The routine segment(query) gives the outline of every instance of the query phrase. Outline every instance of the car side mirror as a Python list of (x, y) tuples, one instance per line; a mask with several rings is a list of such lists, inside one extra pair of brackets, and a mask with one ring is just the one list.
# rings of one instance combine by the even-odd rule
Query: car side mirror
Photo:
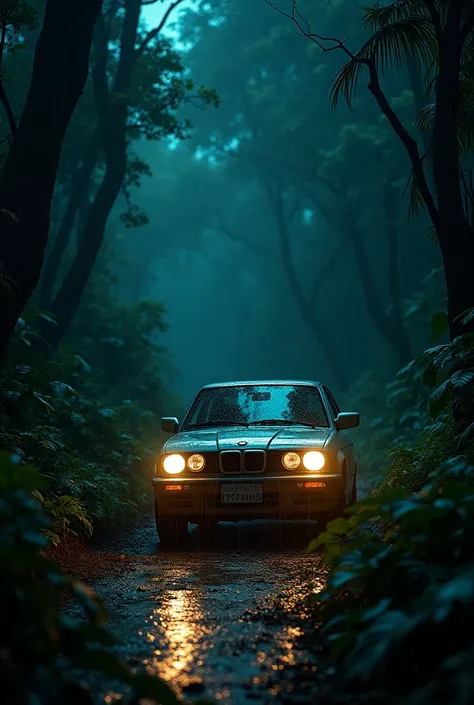
[(335, 426), (338, 431), (346, 430), (360, 426), (360, 414), (356, 412), (340, 412), (335, 420)]
[(177, 433), (179, 426), (179, 420), (175, 417), (162, 417), (161, 420), (161, 430), (166, 433), (175, 434)]

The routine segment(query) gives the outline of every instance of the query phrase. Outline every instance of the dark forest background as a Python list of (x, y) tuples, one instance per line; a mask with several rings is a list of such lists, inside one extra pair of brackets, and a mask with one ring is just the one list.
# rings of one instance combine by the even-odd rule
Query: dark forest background
[[(387, 621), (381, 650), (348, 680), (366, 678), (385, 703), (404, 680), (391, 671), (381, 686), (377, 663), (391, 656), (416, 689), (429, 679), (433, 701), (446, 695), (434, 670), (413, 672), (401, 650), (412, 637), (411, 657), (423, 650), (435, 625), (443, 622), (442, 642), (472, 615), (474, 584), (468, 565), (472, 552), (473, 324), (473, 183), (472, 179), (474, 10), (470, 1), (402, 0), (368, 7), (352, 0), (311, 1), (220, 0), (160, 2), (93, 0), (67, 8), (57, 0), (5, 0), (0, 5), (0, 165), (2, 169), (0, 281), (2, 371), (0, 413), (5, 490), (27, 462), (35, 465), (44, 486), (33, 490), (50, 523), (41, 530), (56, 547), (138, 518), (149, 501), (149, 483), (160, 442), (159, 416), (182, 413), (201, 384), (228, 379), (309, 378), (327, 382), (343, 409), (360, 411), (359, 470), (367, 487), (378, 487), (366, 513), (342, 520), (312, 546), (325, 545), (331, 560), (341, 560), (328, 596), (357, 578), (338, 652), (354, 658), (363, 651), (356, 629), (372, 630), (381, 613)], [(435, 661), (454, 690), (473, 659), (471, 644), (455, 664)], [(456, 577), (464, 581), (445, 612), (437, 614), (437, 586)], [(365, 530), (365, 520), (380, 517), (393, 543)], [(425, 589), (433, 601), (420, 612), (414, 595)], [(340, 540), (355, 536), (354, 554)]]

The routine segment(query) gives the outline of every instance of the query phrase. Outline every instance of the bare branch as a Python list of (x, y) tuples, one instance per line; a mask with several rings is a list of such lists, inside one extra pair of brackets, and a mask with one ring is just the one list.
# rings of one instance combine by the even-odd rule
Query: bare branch
[[(157, 37), (160, 33), (166, 24), (170, 16), (174, 9), (180, 5), (184, 0), (176, 0), (170, 4), (158, 26), (148, 32), (144, 39), (135, 52), (135, 61), (139, 59), (149, 45), (151, 41)], [(147, 3), (142, 2), (142, 4), (153, 4), (151, 3)]]
[[(339, 49), (343, 51), (348, 55), (350, 59), (362, 63), (366, 63), (359, 59), (346, 47), (344, 42), (337, 38), (323, 36), (317, 33), (312, 32), (309, 23), (300, 13), (297, 8), (297, 4), (296, 0), (292, 0), (292, 12), (288, 13), (275, 6), (270, 0), (264, 0), (273, 10), (292, 21), (297, 27), (303, 36), (309, 39), (313, 42), (321, 49), (322, 53), (325, 53)], [(323, 43), (330, 43), (333, 45), (328, 47)]]
[[(280, 14), (292, 20), (298, 27), (304, 36), (318, 44), (323, 52), (335, 49), (342, 49), (349, 57), (351, 62), (366, 65), (369, 71), (370, 81), (368, 87), (374, 98), (396, 134), (404, 145), (411, 162), (415, 178), (433, 224), (437, 228), (439, 221), (439, 214), (425, 176), (422, 159), (419, 153), (417, 142), (413, 139), (402, 123), (398, 116), (392, 108), (381, 87), (374, 57), (361, 59), (348, 50), (343, 41), (313, 33), (307, 21), (302, 18), (297, 9), (297, 0), (292, 0), (292, 13), (286, 13), (273, 5), (272, 0), (264, 0), (267, 4)], [(432, 5), (432, 0), (423, 0), (429, 12)], [(435, 10), (433, 21), (441, 21), (433, 5), (431, 11)], [(332, 47), (326, 47), (323, 42), (333, 43)]]

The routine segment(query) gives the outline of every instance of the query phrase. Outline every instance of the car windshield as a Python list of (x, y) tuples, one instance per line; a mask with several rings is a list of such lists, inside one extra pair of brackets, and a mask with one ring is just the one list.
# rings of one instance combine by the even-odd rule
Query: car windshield
[(203, 427), (239, 425), (300, 425), (316, 427), (330, 427), (318, 388), (308, 385), (274, 385), (240, 385), (205, 388), (198, 394), (185, 419), (182, 430)]

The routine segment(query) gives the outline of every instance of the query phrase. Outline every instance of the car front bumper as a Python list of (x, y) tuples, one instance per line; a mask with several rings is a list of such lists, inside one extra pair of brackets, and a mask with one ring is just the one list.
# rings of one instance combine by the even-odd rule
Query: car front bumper
[[(344, 506), (343, 498), (344, 490), (342, 475), (330, 474), (303, 474), (291, 476), (255, 476), (197, 477), (186, 478), (172, 477), (154, 477), (153, 482), (156, 503), (160, 514), (171, 516), (186, 516), (188, 520), (199, 524), (199, 520), (220, 521), (238, 521), (264, 518), (269, 519), (318, 519), (342, 510)], [(262, 485), (262, 501), (254, 503), (226, 503), (222, 501), (221, 490), (223, 485)]]

